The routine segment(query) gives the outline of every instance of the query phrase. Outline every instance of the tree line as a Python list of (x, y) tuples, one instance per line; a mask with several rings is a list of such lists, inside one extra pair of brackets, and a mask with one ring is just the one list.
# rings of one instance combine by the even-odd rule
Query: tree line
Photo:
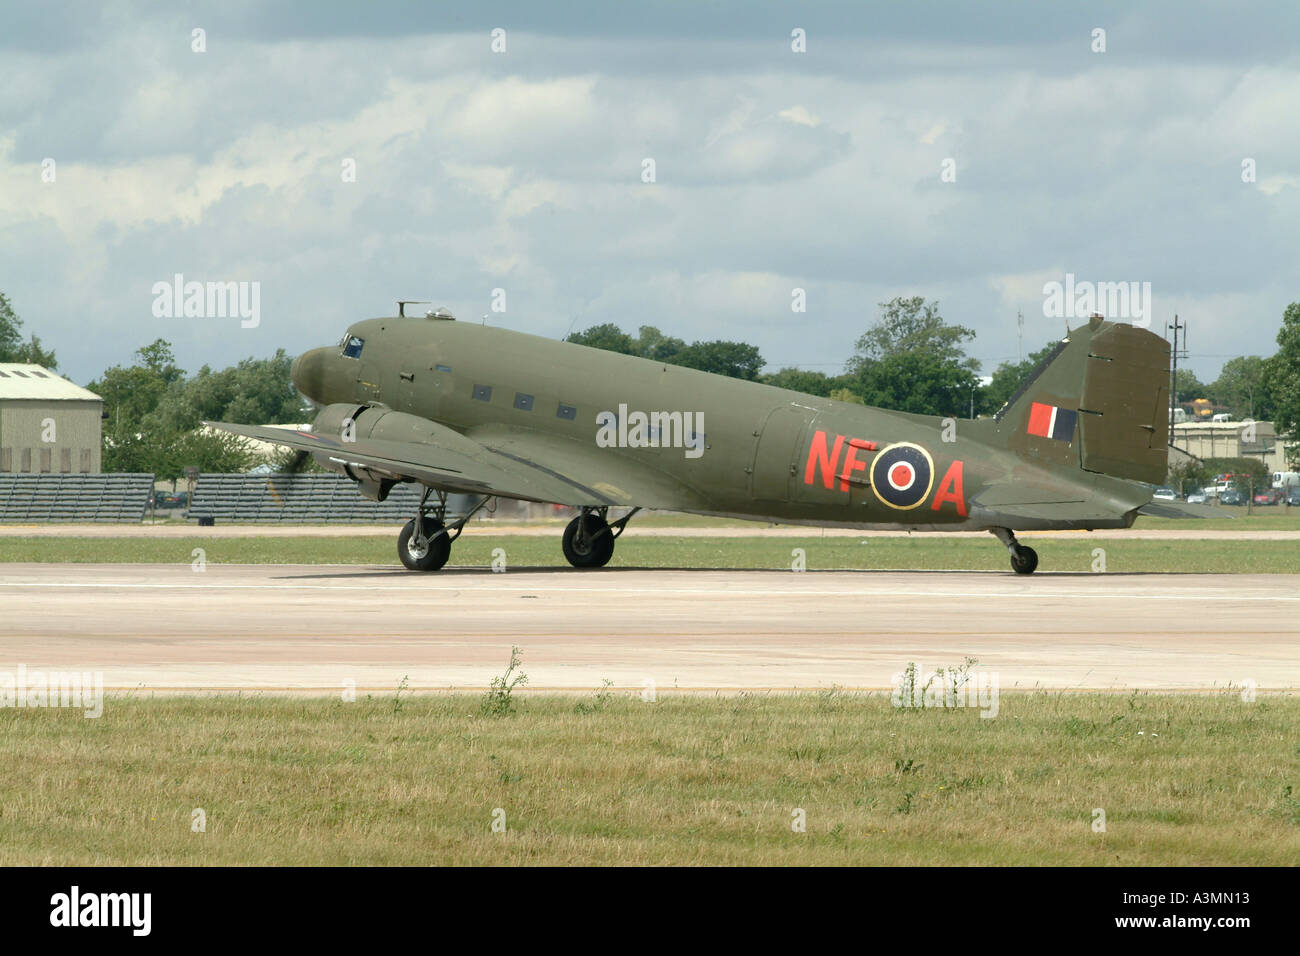
[(246, 358), (234, 366), (215, 371), (205, 364), (193, 376), (178, 367), (169, 342), (159, 339), (135, 352), (135, 365), (110, 367), (86, 388), (104, 398), (103, 471), (153, 473), (160, 479), (178, 479), (189, 465), (206, 472), (244, 472), (256, 462), (244, 439), (228, 433), (199, 430), (202, 420), (252, 424), (297, 423), (311, 420), (314, 414), (289, 379), (292, 360), (281, 348), (269, 359)]
[(973, 399), (978, 413), (989, 404), (980, 386), (978, 361), (966, 355), (962, 344), (975, 338), (973, 330), (944, 322), (937, 303), (915, 297), (897, 298), (881, 305), (881, 318), (859, 338), (842, 374), (834, 375), (790, 367), (761, 375), (765, 362), (756, 346), (741, 342), (721, 340), (686, 343), (681, 339), (666, 336), (656, 327), (642, 326), (635, 337), (609, 322), (566, 337), (566, 341), (772, 385), (839, 400), (909, 412), (949, 416), (968, 414)]

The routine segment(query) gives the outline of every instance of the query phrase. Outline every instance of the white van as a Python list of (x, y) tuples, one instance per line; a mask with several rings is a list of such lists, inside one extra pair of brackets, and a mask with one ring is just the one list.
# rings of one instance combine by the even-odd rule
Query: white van
[(1276, 489), (1288, 489), (1292, 487), (1300, 486), (1300, 473), (1292, 472), (1276, 472), (1272, 474), (1272, 487)]
[(1233, 420), (1231, 413), (1217, 413), (1212, 416), (1212, 423), (1227, 423)]

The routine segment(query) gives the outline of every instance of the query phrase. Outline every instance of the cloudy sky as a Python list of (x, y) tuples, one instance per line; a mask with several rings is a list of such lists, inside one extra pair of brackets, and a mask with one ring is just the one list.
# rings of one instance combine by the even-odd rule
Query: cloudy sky
[[(1156, 330), (1177, 314), (1188, 321), (1192, 368), (1207, 379), (1232, 355), (1271, 352), (1283, 307), (1300, 293), (1300, 5), (1283, 3), (667, 3), (227, 3), (7, 3), (0, 14), (0, 287), (72, 379), (84, 383), (159, 336), (170, 340), (186, 369), (334, 342), (351, 320), (393, 313), (396, 298), (431, 299), (462, 317), (554, 337), (598, 323), (651, 324), (683, 339), (733, 338), (757, 343), (772, 369), (790, 364), (836, 372), (882, 300), (904, 294), (939, 299), (944, 317), (978, 331), (970, 350), (988, 370), (1018, 355), (1017, 310), (1023, 312), (1025, 352), (1061, 336), (1065, 321), (1044, 316), (1043, 283), (1056, 279), (1151, 282)], [(181, 273), (186, 280), (259, 282), (261, 323), (245, 329), (238, 318), (155, 317), (153, 285)], [(807, 312), (791, 311), (793, 289), (806, 289)], [(492, 289), (505, 289), (506, 311), (492, 312)]]

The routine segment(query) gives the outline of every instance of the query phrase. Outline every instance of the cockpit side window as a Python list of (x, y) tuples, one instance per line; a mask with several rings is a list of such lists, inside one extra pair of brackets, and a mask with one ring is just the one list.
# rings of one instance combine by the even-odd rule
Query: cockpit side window
[(349, 335), (345, 337), (342, 353), (344, 357), (359, 358), (363, 349), (364, 341), (363, 339), (354, 335)]

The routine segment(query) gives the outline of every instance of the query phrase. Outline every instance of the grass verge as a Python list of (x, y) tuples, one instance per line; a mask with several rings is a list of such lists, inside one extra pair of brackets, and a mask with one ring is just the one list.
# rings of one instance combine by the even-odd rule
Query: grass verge
[[(1247, 705), (1236, 695), (1002, 694), (999, 717), (983, 720), (975, 710), (895, 710), (886, 697), (846, 693), (712, 697), (666, 695), (651, 703), (605, 690), (586, 696), (525, 695), (507, 712), (485, 708), (471, 695), (366, 697), (356, 701), (263, 697), (112, 697), (96, 721), (72, 711), (0, 709), (0, 740), (9, 772), (0, 779), (0, 864), (1062, 864), (1107, 865), (1295, 864), (1300, 843), (1300, 697), (1264, 697)], [(1105, 812), (1105, 832), (1094, 829), (1097, 809)], [(805, 833), (791, 828), (803, 810)], [(206, 829), (193, 831), (200, 808)]]

